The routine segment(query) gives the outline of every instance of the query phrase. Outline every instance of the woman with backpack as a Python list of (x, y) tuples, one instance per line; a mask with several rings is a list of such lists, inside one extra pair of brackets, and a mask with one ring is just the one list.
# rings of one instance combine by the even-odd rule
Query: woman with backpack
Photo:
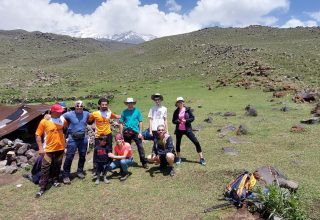
[(194, 120), (194, 116), (190, 108), (191, 107), (186, 107), (184, 101), (183, 97), (178, 97), (176, 100), (176, 104), (175, 104), (177, 108), (174, 112), (173, 116), (172, 121), (176, 126), (175, 130), (176, 140), (176, 151), (177, 153), (176, 164), (180, 164), (181, 163), (181, 159), (180, 148), (182, 136), (185, 135), (190, 139), (195, 146), (200, 159), (199, 158), (199, 163), (202, 165), (206, 165), (205, 159), (204, 159), (201, 147), (199, 142), (193, 133), (191, 124)]

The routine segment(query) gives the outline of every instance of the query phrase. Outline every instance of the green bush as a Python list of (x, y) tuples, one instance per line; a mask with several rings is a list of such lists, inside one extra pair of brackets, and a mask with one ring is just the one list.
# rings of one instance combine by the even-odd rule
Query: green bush
[(258, 189), (258, 198), (263, 204), (265, 208), (265, 214), (269, 215), (269, 218), (275, 215), (283, 218), (287, 220), (304, 220), (308, 218), (302, 206), (299, 198), (299, 194), (296, 192), (290, 192), (288, 189), (282, 188), (277, 184), (267, 185), (268, 193), (263, 192), (262, 188)]

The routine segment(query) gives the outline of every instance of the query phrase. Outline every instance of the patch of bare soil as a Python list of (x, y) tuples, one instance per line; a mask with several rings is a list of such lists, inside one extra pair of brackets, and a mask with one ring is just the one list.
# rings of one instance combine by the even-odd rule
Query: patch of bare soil
[(0, 177), (0, 186), (16, 182), (17, 180), (21, 178), (21, 177), (17, 175), (5, 174), (1, 174)]
[(264, 218), (260, 218), (259, 214), (253, 214), (249, 212), (246, 208), (240, 208), (242, 209), (237, 209), (236, 213), (235, 213), (224, 218), (221, 220), (261, 220)]

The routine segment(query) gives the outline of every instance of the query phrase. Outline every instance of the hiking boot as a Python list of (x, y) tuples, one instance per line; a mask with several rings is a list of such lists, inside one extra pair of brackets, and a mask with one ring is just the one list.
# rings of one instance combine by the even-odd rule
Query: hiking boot
[(26, 174), (28, 173), (22, 175), (22, 176), (27, 179), (33, 182), (32, 175), (30, 174)]
[(66, 184), (71, 184), (71, 181), (69, 177), (64, 177), (63, 179), (63, 183)]
[(124, 181), (129, 177), (129, 173), (125, 173), (120, 179), (120, 181)]
[(36, 193), (35, 198), (39, 198), (44, 194), (45, 190), (41, 189)]
[(206, 162), (204, 158), (201, 158), (199, 162), (201, 165), (205, 166), (206, 164)]
[(141, 166), (145, 169), (149, 169), (149, 167), (146, 163)]
[(79, 172), (78, 174), (77, 172), (77, 177), (81, 179), (84, 179), (85, 177), (84, 173), (83, 172)]
[(182, 158), (178, 157), (176, 159), (176, 164), (179, 165), (181, 164), (181, 159)]
[(60, 182), (56, 181), (54, 181), (53, 184), (54, 187), (60, 187), (61, 186)]
[(104, 182), (105, 184), (109, 184), (111, 181), (106, 177), (108, 176), (104, 176)]
[(173, 167), (168, 168), (170, 169), (169, 175), (171, 176), (171, 177), (175, 175), (175, 172)]
[(96, 186), (97, 185), (100, 183), (100, 179), (98, 177), (95, 182)]

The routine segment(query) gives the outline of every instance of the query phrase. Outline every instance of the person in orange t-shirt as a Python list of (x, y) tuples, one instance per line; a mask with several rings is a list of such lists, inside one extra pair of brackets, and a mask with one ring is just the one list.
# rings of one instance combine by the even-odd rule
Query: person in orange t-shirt
[[(67, 127), (67, 121), (61, 116), (64, 110), (59, 104), (55, 104), (51, 106), (51, 116), (50, 120), (44, 119), (41, 120), (36, 131), (36, 142), (39, 148), (39, 154), (43, 156), (41, 168), (41, 176), (39, 184), (40, 188), (39, 192), (36, 193), (36, 198), (42, 196), (45, 191), (49, 181), (49, 177), (52, 177), (54, 186), (58, 187), (60, 184), (58, 181), (59, 176), (63, 157), (65, 146), (65, 137), (63, 132), (63, 128)], [(44, 144), (42, 141), (42, 136), (44, 139)]]
[[(106, 136), (106, 146), (107, 150), (112, 151), (112, 140), (113, 138), (110, 123), (110, 119), (119, 119), (120, 115), (115, 114), (108, 108), (109, 100), (105, 98), (100, 98), (98, 102), (99, 108), (99, 110), (97, 111), (92, 112), (88, 120), (89, 123), (95, 122), (96, 129), (95, 134), (95, 146), (99, 146), (99, 138), (101, 135)], [(95, 166), (96, 168), (95, 160), (94, 158), (93, 162), (94, 170), (95, 173)], [(95, 174), (94, 177), (95, 179)]]

